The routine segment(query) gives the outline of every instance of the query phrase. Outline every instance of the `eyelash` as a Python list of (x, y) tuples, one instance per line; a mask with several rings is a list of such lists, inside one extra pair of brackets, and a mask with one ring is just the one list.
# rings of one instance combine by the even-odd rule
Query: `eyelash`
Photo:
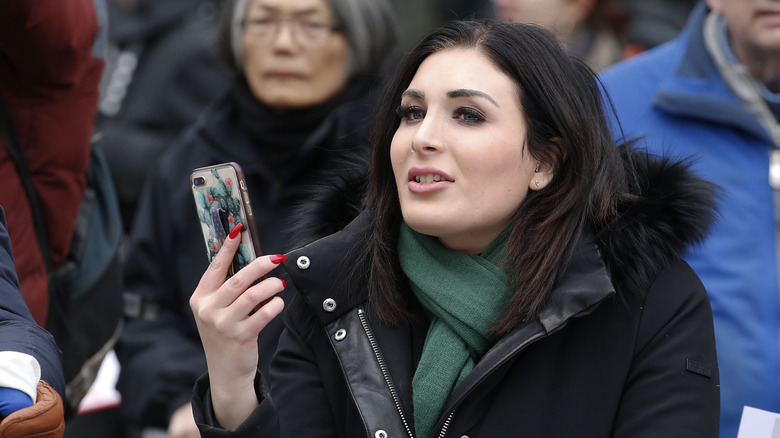
[(410, 106), (399, 105), (396, 109), (396, 115), (401, 119), (407, 119), (414, 113), (423, 112), (422, 108), (417, 106), (413, 106), (409, 105)]
[(473, 108), (467, 107), (460, 107), (454, 112), (458, 115), (463, 117), (468, 116), (473, 118), (476, 120), (463, 120), (464, 122), (469, 123), (481, 123), (486, 121), (485, 116), (479, 111)]
[[(485, 122), (486, 120), (485, 116), (479, 111), (473, 108), (467, 107), (459, 107), (453, 113), (460, 118), (466, 123), (472, 124)], [(407, 106), (401, 105), (395, 109), (396, 115), (401, 119), (409, 119), (410, 116), (415, 113), (424, 113), (423, 109), (418, 106)], [(467, 120), (462, 118), (465, 117), (472, 117), (474, 120)]]

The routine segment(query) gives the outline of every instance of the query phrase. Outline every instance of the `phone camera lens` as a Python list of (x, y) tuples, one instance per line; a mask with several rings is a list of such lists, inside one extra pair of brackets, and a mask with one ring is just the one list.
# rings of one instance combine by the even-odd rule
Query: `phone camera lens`
[(196, 186), (201, 186), (205, 184), (205, 178), (203, 177), (195, 177), (193, 180), (193, 184)]

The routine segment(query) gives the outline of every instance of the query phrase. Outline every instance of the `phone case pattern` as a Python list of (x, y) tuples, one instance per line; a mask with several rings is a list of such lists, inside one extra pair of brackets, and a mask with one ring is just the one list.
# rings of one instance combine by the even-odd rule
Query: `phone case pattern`
[[(196, 187), (195, 192), (195, 200), (201, 225), (204, 229), (204, 235), (207, 235), (207, 248), (210, 262), (214, 259), (230, 230), (240, 222), (243, 226), (242, 234), (248, 229), (239, 196), (240, 192), (235, 188), (233, 179), (229, 177), (223, 177), (215, 168), (210, 171), (215, 183), (210, 186)], [(241, 243), (237, 252), (236, 259), (238, 266), (234, 266), (236, 271), (242, 268), (252, 261), (251, 256), (252, 252), (247, 244)]]

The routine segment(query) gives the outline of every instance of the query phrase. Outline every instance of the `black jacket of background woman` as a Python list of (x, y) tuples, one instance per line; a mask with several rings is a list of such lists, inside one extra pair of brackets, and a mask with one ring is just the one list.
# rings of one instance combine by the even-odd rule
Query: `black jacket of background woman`
[[(189, 299), (208, 263), (189, 180), (190, 171), (198, 167), (232, 161), (241, 165), (245, 173), (262, 249), (265, 254), (283, 253), (304, 243), (340, 230), (357, 215), (369, 154), (367, 141), (370, 112), (380, 84), (368, 77), (353, 80), (342, 93), (323, 106), (278, 116), (255, 100), (243, 79), (238, 78), (230, 91), (210, 106), (192, 126), (169, 148), (149, 174), (126, 250), (125, 278), (128, 318), (116, 349), (121, 366), (118, 388), (123, 398), (122, 409), (134, 424), (166, 427), (173, 412), (189, 401), (195, 380), (206, 371), (205, 358), (189, 304)], [(274, 351), (282, 326), (280, 319), (258, 340), (262, 351)], [(268, 370), (269, 356), (261, 367)]]
[[(488, 437), (521, 436), (531, 438), (568, 437), (718, 437), (719, 385), (711, 311), (706, 293), (696, 274), (679, 257), (688, 245), (699, 240), (713, 218), (711, 187), (689, 174), (683, 165), (638, 156), (642, 201), (602, 231), (583, 234), (563, 276), (533, 320), (526, 321), (501, 339), (487, 352), (450, 398), (431, 437)], [(354, 260), (352, 246), (362, 244), (368, 218), (364, 213), (343, 231), (289, 254), (285, 266), (292, 280), (287, 286), (298, 294), (284, 313), (285, 328), (271, 367), (270, 392), (259, 376), (255, 383), (260, 405), (235, 433), (220, 429), (211, 410), (207, 375), (198, 380), (194, 402), (196, 419), (204, 437), (414, 437), (411, 383), (427, 331), (426, 323), (391, 327), (380, 322), (368, 304), (365, 293), (347, 297), (339, 291), (339, 271)], [(409, 293), (409, 309), (425, 321), (424, 312)]]

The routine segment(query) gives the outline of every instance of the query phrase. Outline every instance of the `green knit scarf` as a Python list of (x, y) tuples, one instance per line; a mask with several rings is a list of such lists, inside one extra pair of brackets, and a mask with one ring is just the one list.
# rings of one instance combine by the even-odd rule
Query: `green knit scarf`
[(495, 341), (488, 330), (496, 324), (505, 311), (512, 294), (509, 277), (499, 266), (506, 244), (508, 232), (503, 232), (481, 255), (471, 256), (445, 248), (437, 238), (415, 232), (406, 223), (402, 223), (398, 245), (398, 250), (401, 267), (408, 278), (414, 293), (432, 318), (420, 361), (412, 380), (415, 427), (418, 437), (426, 437), (430, 434), (450, 396)]

